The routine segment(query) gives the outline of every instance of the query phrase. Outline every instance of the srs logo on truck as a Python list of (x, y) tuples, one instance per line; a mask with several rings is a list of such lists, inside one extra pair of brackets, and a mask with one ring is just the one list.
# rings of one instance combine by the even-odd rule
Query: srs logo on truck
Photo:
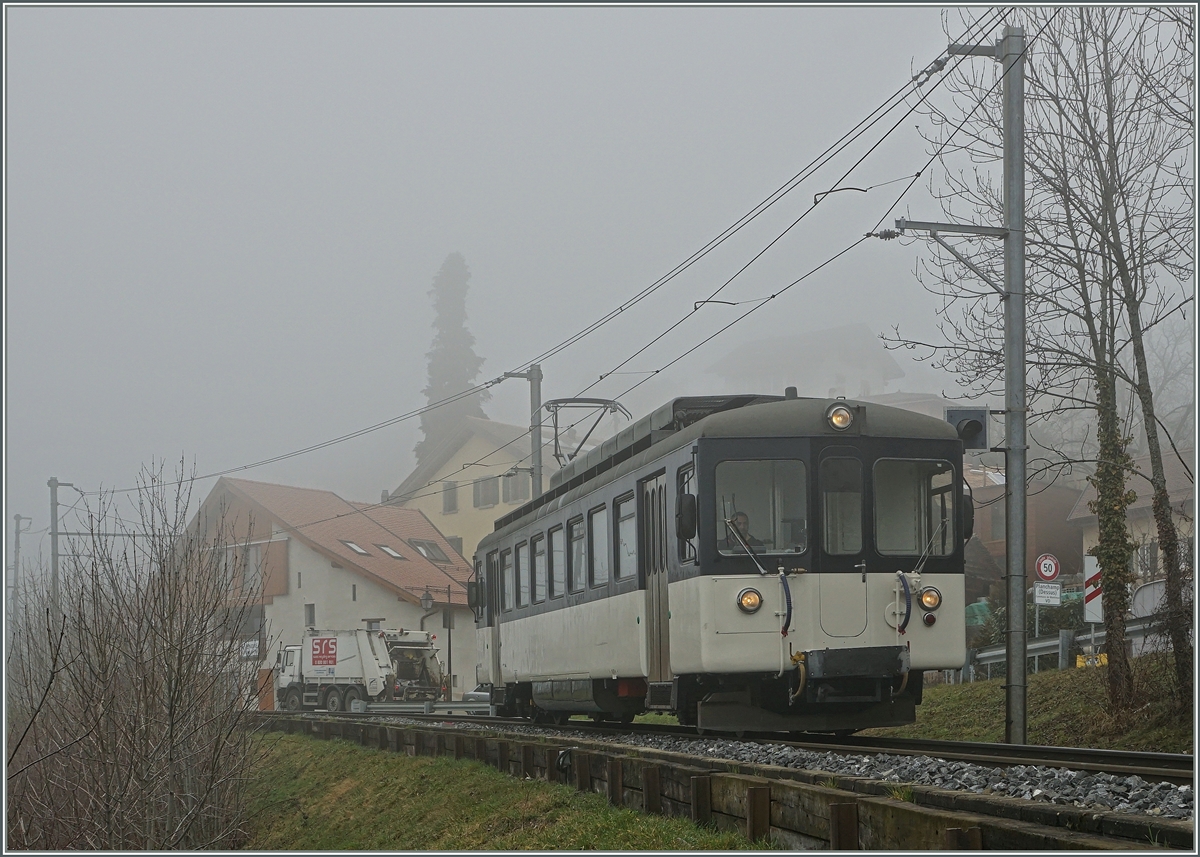
[(311, 661), (314, 666), (321, 665), (337, 666), (337, 637), (319, 637), (312, 639)]

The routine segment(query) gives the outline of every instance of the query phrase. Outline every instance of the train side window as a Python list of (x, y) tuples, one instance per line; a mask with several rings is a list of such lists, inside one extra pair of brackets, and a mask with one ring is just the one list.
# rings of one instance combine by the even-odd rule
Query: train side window
[(573, 521), (569, 521), (567, 527), (567, 537), (569, 544), (569, 551), (567, 567), (568, 589), (572, 592), (578, 592), (583, 591), (585, 574), (586, 534), (584, 518), (578, 518)]
[(881, 459), (874, 464), (875, 530), (876, 549), (881, 554), (947, 556), (954, 552), (955, 532), (953, 467), (948, 461)]
[(548, 552), (549, 568), (549, 595), (553, 598), (561, 597), (565, 591), (565, 579), (566, 565), (563, 527), (552, 528), (548, 533), (549, 548)]
[(637, 557), (636, 498), (631, 494), (615, 501), (616, 533), (615, 578), (619, 580), (634, 577), (637, 572), (638, 555)]
[(530, 602), (530, 569), (528, 557), (528, 543), (521, 543), (516, 547), (515, 562), (516, 592), (516, 606), (521, 607), (527, 606)]
[[(694, 467), (691, 463), (679, 469), (677, 476), (677, 497), (686, 494), (695, 494)], [(677, 539), (678, 560), (682, 563), (697, 563), (697, 546), (696, 537), (690, 539)]]
[(606, 506), (591, 511), (588, 516), (589, 546), (589, 582), (592, 587), (608, 584), (609, 579), (609, 550), (610, 538), (608, 524), (608, 511)]
[(859, 460), (852, 458), (826, 458), (821, 461), (819, 479), (822, 502), (824, 552), (830, 555), (854, 555), (862, 550), (862, 466)]
[(540, 535), (530, 540), (533, 569), (533, 588), (532, 599), (534, 603), (540, 603), (546, 600), (547, 594), (547, 559), (545, 538)]
[(513, 609), (514, 583), (512, 557), (512, 550), (505, 550), (500, 552), (500, 571), (502, 599), (502, 608), (505, 612)]
[(489, 624), (493, 621), (499, 599), (498, 551), (490, 551), (485, 558), (485, 580), (484, 587), (487, 593), (486, 600)]

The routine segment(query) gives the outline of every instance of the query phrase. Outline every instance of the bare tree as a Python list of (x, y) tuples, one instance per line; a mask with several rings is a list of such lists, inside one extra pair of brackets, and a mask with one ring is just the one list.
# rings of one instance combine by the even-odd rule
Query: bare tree
[(164, 480), (161, 467), (144, 470), (139, 481), (137, 521), (127, 524), (117, 515), (110, 495), (89, 512), (90, 536), (69, 543), (59, 604), (53, 604), (45, 585), (27, 590), (17, 642), (8, 664), (8, 846), (23, 849), (184, 849), (236, 847), (244, 834), (246, 786), (256, 759), (250, 712), (258, 707), (258, 647), (243, 652), (247, 631), (260, 634), (261, 583), (255, 569), (246, 569), (249, 541), (232, 542), (229, 521), (186, 520), (191, 488), (189, 479)]
[[(1031, 468), (1031, 473), (1085, 465), (1098, 492), (1100, 543), (1095, 551), (1101, 565), (1108, 639), (1122, 640), (1131, 547), (1123, 513), (1129, 502), (1129, 429), (1136, 415), (1120, 410), (1125, 391), (1136, 401), (1152, 464), (1150, 480), (1172, 607), (1169, 614), (1178, 682), (1190, 688), (1192, 655), (1182, 598), (1182, 572), (1162, 467), (1154, 384), (1145, 350), (1146, 336), (1192, 304), (1192, 113), (1180, 87), (1190, 86), (1191, 40), (1163, 36), (1170, 26), (1190, 26), (1190, 13), (1176, 19), (1152, 10), (1103, 7), (1024, 8), (1017, 12), (1031, 37), (1026, 96), (1026, 250), (1030, 433), (1051, 447), (1051, 454)], [(1001, 223), (1002, 190), (991, 169), (1002, 157), (998, 69), (967, 62), (950, 74), (951, 107), (931, 113), (930, 142), (946, 146), (932, 188), (950, 219), (995, 225)], [(928, 346), (927, 358), (957, 374), (964, 387), (978, 394), (999, 392), (1003, 382), (1001, 300), (969, 269), (941, 250), (917, 272), (923, 285), (942, 299), (941, 342), (918, 343), (895, 334), (891, 346)], [(1110, 701), (1119, 707), (1131, 694), (1124, 651), (1109, 651)], [(1002, 261), (1000, 247), (967, 240), (974, 265), (999, 283)], [(1047, 422), (1081, 410), (1094, 414), (1080, 435), (1051, 440)]]

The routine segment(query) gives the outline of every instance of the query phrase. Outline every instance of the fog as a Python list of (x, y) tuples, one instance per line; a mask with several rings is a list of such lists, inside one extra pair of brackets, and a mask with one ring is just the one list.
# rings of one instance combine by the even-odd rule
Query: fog
[[(461, 251), (472, 273), (466, 310), (486, 380), (517, 369), (659, 279), (779, 187), (938, 56), (946, 44), (939, 8), (70, 8), (6, 7), (5, 542), (10, 563), (13, 514), (33, 518), (23, 557), (47, 550), (48, 477), (89, 490), (130, 487), (142, 463), (184, 460), (203, 474), (235, 468), (340, 436), (422, 407), (433, 312), (428, 290), (447, 253)], [(866, 241), (702, 346), (701, 342), (753, 305), (708, 304), (668, 335), (659, 335), (725, 282), (836, 183), (882, 133), (883, 125), (715, 252), (606, 326), (543, 364), (545, 398), (575, 395), (647, 343), (655, 343), (622, 371), (649, 373), (687, 354), (621, 400), (636, 417), (676, 395), (724, 392), (736, 383), (709, 370), (748, 344), (853, 324), (932, 336), (935, 304), (913, 278), (922, 243)], [(906, 185), (832, 195), (720, 293), (733, 303), (773, 295), (878, 225)], [(334, 490), (348, 499), (374, 501), (411, 471), (419, 421), (413, 419), (329, 448), (238, 473), (247, 478)], [(927, 162), (915, 115), (903, 122), (842, 184), (864, 188), (914, 175)], [(511, 379), (493, 388), (488, 416), (520, 425), (528, 421), (528, 385)], [(893, 352), (904, 375), (887, 390), (940, 392), (949, 380)], [(938, 219), (923, 179), (886, 218)], [(586, 394), (615, 397), (647, 374), (610, 376)]]

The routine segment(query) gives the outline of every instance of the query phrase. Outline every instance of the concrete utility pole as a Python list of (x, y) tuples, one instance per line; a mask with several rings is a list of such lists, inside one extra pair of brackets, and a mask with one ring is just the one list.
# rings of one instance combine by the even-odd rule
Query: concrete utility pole
[(543, 492), (542, 443), (542, 420), (541, 383), (543, 376), (539, 363), (533, 363), (525, 373), (505, 372), (503, 378), (520, 378), (528, 380), (530, 384), (531, 410), (530, 440), (531, 444), (532, 484), (532, 497), (537, 499)]
[(21, 569), (20, 560), (20, 535), (28, 530), (21, 527), (22, 521), (27, 521), (31, 527), (32, 519), (26, 518), (19, 514), (14, 514), (14, 554), (13, 573), (8, 582), (8, 608), (9, 628), (13, 627), (12, 619), (16, 614), (19, 606)]
[[(1007, 629), (1006, 742), (1016, 744), (1026, 744), (1026, 540), (1026, 346), (1024, 235), (1024, 91), (1026, 39), (1022, 27), (1006, 26), (1003, 37), (993, 45), (949, 45), (949, 55), (990, 56), (1003, 65), (1003, 228), (896, 220), (899, 232), (909, 229), (923, 230), (1001, 295), (1004, 305), (1005, 342), (1004, 347), (1005, 381), (1006, 469), (1005, 484)], [(1004, 239), (1004, 284), (999, 286), (938, 236), (938, 232), (979, 234)]]
[(50, 489), (50, 509), (51, 513), (50, 524), (51, 546), (51, 601), (57, 615), (61, 610), (59, 588), (59, 557), (58, 540), (60, 533), (58, 528), (59, 522), (57, 488), (62, 487), (74, 487), (73, 483), (59, 482), (56, 477), (51, 477), (47, 484)]

